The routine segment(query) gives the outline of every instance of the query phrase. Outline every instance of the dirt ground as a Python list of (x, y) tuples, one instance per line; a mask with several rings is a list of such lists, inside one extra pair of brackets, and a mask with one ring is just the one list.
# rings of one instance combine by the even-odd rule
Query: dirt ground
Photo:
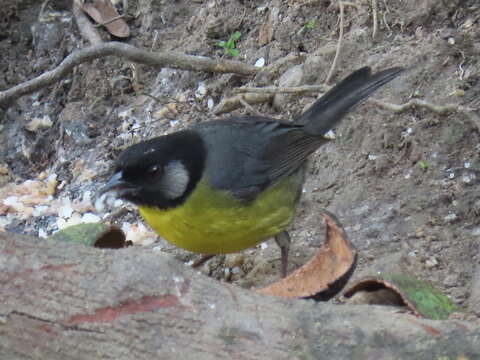
[[(212, 110), (238, 86), (323, 84), (333, 63), (339, 35), (339, 9), (337, 1), (229, 1), (223, 0), (171, 1), (131, 0), (125, 17), (132, 35), (124, 42), (155, 51), (173, 51), (196, 55), (231, 58), (218, 44), (238, 30), (242, 35), (237, 42), (238, 60), (251, 65), (263, 58), (266, 66), (291, 54), (304, 54), (301, 64), (287, 63), (275, 79), (151, 68), (137, 65), (134, 78), (132, 64), (119, 58), (105, 58), (81, 65), (60, 82), (19, 99), (0, 111), (0, 229), (45, 237), (67, 225), (87, 220), (97, 221), (113, 212), (113, 219), (137, 245), (167, 252), (187, 263), (198, 256), (173, 247), (144, 227), (135, 209), (127, 205), (128, 212), (111, 209), (100, 211), (94, 208), (95, 191), (107, 180), (114, 160), (122, 148), (144, 139), (184, 128), (195, 123), (217, 118)], [(355, 110), (335, 131), (336, 139), (323, 147), (313, 156), (297, 218), (292, 229), (291, 268), (299, 266), (308, 260), (325, 238), (318, 210), (327, 209), (339, 218), (360, 255), (354, 279), (382, 272), (406, 273), (434, 283), (462, 308), (468, 301), (473, 271), (480, 261), (480, 149), (478, 125), (461, 113), (437, 114), (426, 108), (414, 108), (398, 114), (368, 103)], [(399, 65), (410, 69), (374, 97), (399, 105), (415, 97), (437, 105), (460, 104), (475, 110), (480, 107), (480, 6), (476, 0), (427, 0), (381, 1), (359, 0), (345, 4), (343, 44), (330, 85), (365, 64), (380, 69)], [(48, 1), (41, 12), (40, 2), (14, 1), (0, 10), (0, 89), (6, 89), (55, 67), (70, 53), (90, 45), (81, 36), (66, 1)], [(238, 256), (218, 256), (200, 269), (213, 277), (248, 287), (265, 285), (278, 277), (279, 252), (272, 240)], [(279, 96), (272, 102), (252, 106), (257, 113), (278, 118), (292, 119), (315, 100), (316, 94)], [(251, 113), (245, 107), (219, 117)], [(110, 38), (103, 28), (98, 28), (105, 40)]]

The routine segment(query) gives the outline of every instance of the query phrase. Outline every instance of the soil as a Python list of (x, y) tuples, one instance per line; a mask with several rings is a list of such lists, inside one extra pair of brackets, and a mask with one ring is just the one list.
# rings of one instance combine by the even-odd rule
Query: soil
[[(144, 227), (134, 207), (121, 205), (129, 211), (99, 210), (93, 206), (95, 192), (109, 177), (114, 159), (124, 147), (141, 140), (181, 129), (192, 124), (216, 118), (211, 107), (232, 95), (232, 89), (243, 86), (323, 84), (334, 60), (339, 34), (339, 9), (336, 1), (319, 0), (303, 1), (228, 1), (224, 0), (172, 1), (131, 0), (125, 15), (132, 37), (122, 41), (155, 51), (173, 51), (216, 58), (232, 58), (217, 44), (239, 30), (238, 60), (252, 65), (262, 57), (267, 65), (290, 54), (303, 54), (306, 60), (299, 65), (290, 63), (275, 79), (162, 69), (158, 71), (110, 57), (83, 64), (57, 84), (21, 98), (0, 111), (0, 197), (0, 225), (4, 230), (46, 236), (75, 221), (107, 217), (124, 228), (136, 245), (167, 252), (187, 263), (199, 256), (173, 247)], [(312, 158), (298, 214), (292, 228), (291, 269), (305, 263), (322, 243), (325, 232), (318, 212), (324, 208), (337, 216), (360, 255), (354, 279), (382, 272), (405, 273), (434, 283), (462, 308), (468, 303), (474, 269), (480, 262), (480, 155), (479, 128), (461, 113), (437, 114), (424, 108), (413, 108), (398, 115), (368, 102), (355, 110), (335, 130), (336, 140), (326, 144)], [(373, 39), (374, 19), (371, 1), (362, 0), (346, 4), (342, 45), (331, 85), (362, 65), (380, 69), (395, 66), (405, 66), (410, 70), (375, 95), (377, 99), (399, 104), (416, 97), (436, 104), (456, 103), (476, 110), (480, 105), (480, 7), (477, 0), (431, 0), (377, 1), (377, 31)], [(0, 8), (0, 89), (7, 89), (57, 66), (67, 54), (90, 45), (81, 36), (69, 8), (63, 1), (49, 1), (43, 9), (40, 2), (21, 0)], [(279, 277), (279, 252), (272, 240), (240, 255), (216, 257), (201, 268), (202, 273), (247, 287), (259, 287)], [(317, 94), (277, 97), (276, 101), (252, 106), (258, 114), (291, 120), (315, 100)], [(223, 116), (250, 114), (250, 109), (241, 108)], [(111, 38), (104, 28), (98, 28), (106, 42)], [(45, 121), (46, 125), (32, 126), (33, 119)], [(295, 65), (294, 76), (285, 73)]]

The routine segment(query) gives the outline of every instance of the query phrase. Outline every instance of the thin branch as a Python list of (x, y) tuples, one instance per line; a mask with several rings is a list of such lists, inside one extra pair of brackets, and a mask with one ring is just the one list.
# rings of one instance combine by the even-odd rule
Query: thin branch
[(342, 4), (345, 6), (356, 7), (354, 8), (358, 9), (360, 8), (358, 4), (352, 2), (346, 1), (342, 1)]
[[(458, 113), (462, 114), (470, 120), (478, 129), (480, 132), (480, 117), (471, 108), (458, 104), (437, 105), (421, 99), (411, 99), (407, 102), (402, 104), (396, 104), (384, 102), (373, 98), (370, 98), (366, 101), (386, 110), (392, 111), (396, 113), (401, 113), (416, 107), (427, 109), (434, 113), (442, 115), (453, 113)], [(323, 85), (311, 85), (292, 87), (273, 87), (275, 86), (258, 88), (250, 87), (241, 87), (233, 90), (234, 94), (246, 93), (255, 94), (275, 94), (280, 93), (301, 94), (313, 92), (326, 92), (332, 87), (330, 86), (322, 84)], [(226, 100), (231, 101), (237, 97), (234, 97)]]
[(339, 0), (340, 16), (339, 33), (339, 37), (336, 50), (335, 56), (330, 69), (327, 77), (325, 81), (327, 85), (330, 81), (336, 68), (337, 63), (341, 49), (344, 31), (344, 10), (343, 1)]
[(314, 92), (326, 92), (332, 87), (327, 85), (322, 84), (320, 85), (308, 85), (292, 87), (279, 87), (273, 86), (257, 88), (255, 87), (246, 87), (248, 86), (233, 89), (233, 94), (248, 93), (274, 94), (285, 93), (289, 93), (300, 94)]
[(374, 40), (377, 34), (378, 23), (377, 14), (377, 0), (371, 0), (372, 2), (372, 7), (373, 25), (372, 37)]
[(78, 51), (67, 56), (63, 62), (54, 69), (46, 72), (35, 78), (15, 86), (7, 90), (0, 92), (0, 105), (5, 104), (13, 99), (33, 92), (58, 81), (65, 77), (75, 67), (83, 63), (91, 61), (98, 58), (109, 56), (116, 56), (124, 58), (132, 62), (151, 66), (157, 68), (166, 67), (185, 70), (227, 73), (235, 73), (243, 75), (252, 75), (262, 71), (259, 68), (235, 61), (227, 60), (215, 60), (207, 57), (188, 55), (171, 52), (152, 52), (119, 42), (108, 42), (86, 48)]
[(293, 65), (299, 64), (303, 62), (306, 58), (306, 54), (291, 53), (277, 60), (263, 69), (263, 72), (268, 75), (269, 78), (275, 78), (284, 72)]
[(112, 18), (104, 22), (95, 24), (94, 27), (98, 28), (99, 27), (105, 26), (119, 19), (121, 19), (125, 17), (126, 16), (122, 14)]
[(480, 132), (480, 117), (475, 113), (473, 109), (464, 106), (459, 104), (454, 104), (438, 105), (430, 103), (424, 100), (418, 99), (412, 99), (407, 102), (403, 104), (397, 105), (399, 104), (386, 103), (372, 98), (368, 100), (368, 101), (384, 109), (392, 111), (396, 113), (401, 113), (413, 108), (418, 107), (427, 109), (434, 113), (438, 114), (443, 115), (451, 113), (458, 113), (462, 114), (470, 120), (477, 128)]
[(240, 103), (253, 115), (258, 116), (264, 116), (261, 114), (257, 111), (241, 96), (239, 98)]
[(245, 102), (251, 105), (253, 104), (264, 103), (273, 100), (273, 94), (247, 94), (241, 95), (237, 95), (233, 97), (222, 100), (213, 110), (214, 115), (218, 115), (230, 112), (242, 107), (244, 101)]

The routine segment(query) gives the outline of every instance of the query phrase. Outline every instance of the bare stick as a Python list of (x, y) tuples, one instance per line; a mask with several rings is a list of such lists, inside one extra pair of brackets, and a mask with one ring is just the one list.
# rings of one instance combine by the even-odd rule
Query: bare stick
[(264, 116), (261, 114), (257, 111), (241, 96), (239, 98), (240, 103), (253, 115), (258, 116)]
[(327, 91), (332, 87), (327, 85), (322, 84), (320, 85), (308, 85), (292, 87), (277, 87), (273, 86), (257, 88), (255, 87), (241, 87), (233, 90), (233, 94), (246, 93), (255, 93), (268, 94), (289, 93), (300, 94), (314, 92), (323, 92)]
[(327, 84), (329, 83), (332, 77), (336, 67), (342, 44), (344, 29), (344, 9), (343, 2), (339, 0), (340, 16), (339, 33), (339, 37), (337, 45), (336, 52), (334, 59), (325, 82)]
[(264, 68), (264, 72), (271, 78), (275, 78), (276, 77), (283, 72), (292, 65), (299, 64), (305, 60), (306, 56), (305, 54), (291, 53), (277, 60), (268, 66)]
[(243, 103), (245, 102), (249, 104), (253, 104), (264, 103), (272, 100), (274, 94), (248, 94), (243, 95), (237, 95), (233, 97), (222, 100), (213, 110), (214, 115), (218, 115), (230, 112), (242, 107)]
[(171, 52), (152, 52), (119, 42), (108, 42), (83, 49), (69, 55), (65, 59), (61, 64), (54, 69), (46, 72), (35, 78), (15, 86), (7, 90), (0, 92), (0, 105), (4, 104), (13, 99), (28, 94), (62, 79), (76, 66), (95, 59), (108, 56), (116, 56), (124, 58), (132, 62), (151, 66), (157, 68), (166, 67), (185, 70), (227, 73), (235, 73), (243, 75), (250, 75), (255, 74), (261, 71), (259, 68), (235, 61), (225, 60), (215, 60), (207, 57), (188, 55)]
[(93, 45), (97, 45), (102, 43), (103, 41), (99, 33), (88, 19), (84, 13), (79, 7), (75, 1), (73, 3), (73, 14), (82, 37), (89, 41)]
[[(366, 101), (384, 109), (397, 113), (401, 113), (416, 107), (427, 109), (434, 113), (442, 115), (450, 113), (459, 113), (465, 116), (480, 130), (480, 117), (471, 108), (458, 104), (437, 105), (421, 99), (412, 99), (403, 104), (396, 104), (384, 102), (373, 98), (370, 98)], [(247, 87), (238, 88), (233, 90), (233, 93), (237, 94), (241, 93), (262, 94), (292, 93), (297, 94), (301, 94), (313, 92), (327, 92), (332, 86), (324, 85), (305, 85), (307, 86), (287, 87), (273, 87), (275, 86), (261, 88)]]
[(359, 5), (355, 3), (347, 1), (342, 1), (343, 5), (345, 6), (356, 7), (354, 8), (359, 9)]
[(94, 26), (97, 27), (101, 27), (109, 24), (119, 19), (125, 18), (124, 17), (124, 15), (119, 15), (117, 16), (112, 18), (104, 22), (95, 24)]
[(372, 9), (373, 21), (373, 25), (372, 38), (375, 39), (377, 32), (378, 23), (377, 16), (377, 0), (372, 0)]
[(426, 108), (434, 113), (443, 115), (450, 113), (460, 113), (467, 117), (478, 129), (480, 132), (480, 117), (471, 109), (462, 105), (458, 104), (435, 105), (424, 100), (416, 99), (412, 99), (405, 103), (400, 105), (389, 103), (387, 103), (371, 98), (368, 101), (378, 106), (396, 113), (401, 113), (407, 110), (417, 107)]

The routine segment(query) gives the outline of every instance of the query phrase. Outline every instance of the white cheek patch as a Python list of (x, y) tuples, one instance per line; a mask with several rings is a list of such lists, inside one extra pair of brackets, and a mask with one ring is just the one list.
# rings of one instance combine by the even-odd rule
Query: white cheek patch
[(166, 198), (170, 199), (174, 199), (179, 197), (183, 195), (187, 188), (190, 179), (189, 174), (182, 162), (178, 160), (175, 160), (168, 163), (164, 168), (164, 173), (162, 177), (160, 185), (163, 193)]

